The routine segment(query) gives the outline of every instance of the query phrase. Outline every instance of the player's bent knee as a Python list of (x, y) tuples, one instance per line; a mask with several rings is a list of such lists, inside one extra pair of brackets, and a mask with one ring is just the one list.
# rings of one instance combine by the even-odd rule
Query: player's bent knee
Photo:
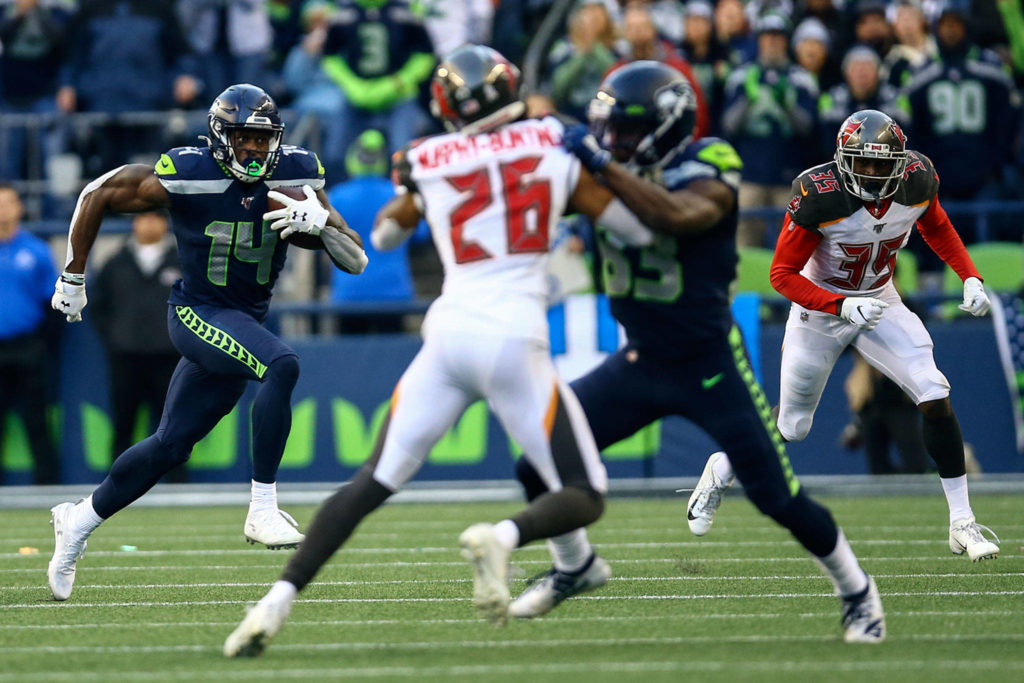
[(813, 416), (794, 417), (793, 415), (785, 413), (781, 413), (777, 422), (777, 428), (784, 439), (788, 442), (795, 442), (804, 440), (809, 433), (813, 423)]
[(945, 418), (953, 414), (952, 404), (948, 397), (921, 402), (918, 407), (924, 418), (928, 420), (933, 420)]
[(268, 366), (266, 374), (264, 376), (264, 381), (272, 377), (279, 382), (291, 386), (295, 386), (300, 374), (300, 367), (297, 355), (288, 354), (275, 360)]
[(566, 489), (572, 489), (577, 490), (585, 494), (577, 504), (577, 511), (585, 521), (582, 521), (581, 526), (585, 526), (591, 524), (599, 519), (604, 511), (605, 504), (603, 495), (588, 484), (566, 486)]

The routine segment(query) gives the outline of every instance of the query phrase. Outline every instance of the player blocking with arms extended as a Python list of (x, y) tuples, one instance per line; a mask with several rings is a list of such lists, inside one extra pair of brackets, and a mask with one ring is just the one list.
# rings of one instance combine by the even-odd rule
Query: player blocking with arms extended
[[(991, 308), (981, 277), (938, 199), (939, 176), (928, 157), (906, 148), (906, 135), (888, 115), (874, 110), (864, 110), (849, 116), (838, 132), (835, 160), (807, 170), (796, 178), (771, 268), (772, 286), (793, 302), (783, 342), (778, 429), (787, 441), (801, 441), (808, 435), (818, 403), (836, 360), (847, 346), (853, 345), (867, 362), (901, 386), (920, 408), (925, 448), (936, 464), (949, 509), (949, 547), (954, 554), (966, 553), (972, 561), (996, 558), (1000, 548), (982, 535), (969, 502), (963, 441), (960, 427), (949, 398), (950, 384), (935, 364), (932, 340), (920, 319), (904, 305), (891, 280), (899, 249), (905, 246), (915, 225), (927, 243), (963, 280), (963, 310), (982, 317)], [(721, 501), (721, 492), (731, 484), (733, 452), (712, 454), (689, 504), (690, 528), (699, 536), (708, 531)]]
[(506, 579), (511, 551), (534, 540), (561, 535), (596, 521), (601, 516), (607, 477), (592, 436), (574, 395), (557, 376), (550, 354), (546, 312), (549, 286), (546, 268), (551, 233), (563, 213), (578, 211), (614, 228), (625, 241), (650, 236), (633, 214), (562, 148), (563, 124), (553, 117), (529, 120), (518, 90), (518, 70), (491, 48), (467, 45), (448, 55), (436, 69), (432, 86), (433, 110), (450, 132), (421, 140), (396, 155), (394, 177), (399, 194), (379, 212), (371, 238), (378, 249), (394, 248), (410, 235), (425, 216), (445, 271), (442, 295), (431, 306), (423, 326), (424, 344), (394, 389), (390, 412), (371, 458), (349, 483), (324, 502), (310, 525), (306, 538), (277, 581), (224, 643), (226, 657), (259, 655), (287, 618), (293, 600), (352, 533), (356, 525), (415, 475), (436, 442), (474, 401), (485, 399), (508, 433), (520, 446), (547, 490), (516, 516), (493, 524), (474, 524), (459, 536), (464, 555), (474, 565), (474, 600), (480, 615), (496, 624), (505, 623), (510, 598)]
[[(829, 575), (841, 600), (844, 639), (850, 642), (879, 642), (885, 638), (884, 615), (875, 582), (863, 570), (828, 510), (808, 497), (793, 474), (782, 439), (774, 426), (769, 405), (755, 378), (730, 308), (729, 287), (736, 270), (737, 198), (742, 162), (729, 143), (713, 137), (694, 141), (695, 98), (690, 84), (680, 73), (655, 61), (637, 61), (608, 76), (587, 111), (592, 133), (580, 124), (567, 132), (564, 144), (656, 234), (645, 247), (625, 246), (597, 222), (604, 287), (614, 316), (626, 329), (627, 345), (572, 385), (601, 449), (668, 415), (681, 415), (700, 427), (736, 457), (733, 464), (747, 494), (760, 511), (788, 529)], [(552, 541), (555, 567), (510, 605), (510, 615), (527, 618), (545, 614), (565, 598), (604, 582), (592, 569), (605, 563), (594, 554), (582, 529)], [(544, 495), (546, 485), (527, 461), (519, 461), (517, 472), (529, 499)], [(562, 569), (571, 562), (581, 567), (574, 572)]]
[[(156, 432), (117, 457), (105, 479), (86, 500), (54, 506), (52, 516), (56, 542), (47, 577), (55, 600), (66, 600), (72, 591), (78, 558), (84, 553), (88, 536), (105, 520), (144, 494), (166, 473), (189, 458), (193, 446), (233, 409), (250, 380), (262, 383), (252, 403), (252, 499), (244, 526), (244, 537), (272, 548), (295, 547), (303, 538), (292, 519), (277, 507), (276, 476), (291, 423), (290, 396), (300, 373), (297, 354), (263, 326), (276, 278), (284, 264), (290, 238), (310, 248), (323, 247), (340, 269), (360, 274), (368, 262), (359, 237), (326, 200), (322, 165), (311, 151), (281, 144), (284, 127), (274, 101), (259, 87), (241, 83), (227, 88), (210, 106), (208, 146), (171, 149), (153, 168), (139, 164), (122, 166), (89, 183), (80, 196), (71, 223), (66, 267), (56, 286), (51, 305), (71, 322), (80, 321), (86, 303), (85, 264), (106, 211), (133, 213), (169, 207), (183, 274), (170, 290), (168, 321), (170, 338), (182, 356), (168, 386), (163, 416)], [(307, 199), (298, 201), (271, 188), (302, 185)], [(268, 213), (268, 195), (286, 206)]]

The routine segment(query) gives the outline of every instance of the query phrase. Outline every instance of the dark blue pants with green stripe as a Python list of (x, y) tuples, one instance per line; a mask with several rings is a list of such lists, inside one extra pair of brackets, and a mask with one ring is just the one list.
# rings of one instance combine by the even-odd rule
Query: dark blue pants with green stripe
[(672, 358), (654, 357), (628, 344), (588, 374), (571, 383), (592, 428), (598, 448), (602, 450), (662, 417), (680, 415), (704, 430), (725, 451), (749, 499), (763, 512), (787, 528), (811, 553), (822, 558), (834, 550), (838, 531), (828, 510), (806, 497), (792, 471), (783, 440), (775, 427), (770, 406), (754, 376), (739, 331), (734, 327), (728, 336)]
[(252, 405), (253, 479), (267, 483), (275, 481), (291, 421), (291, 395), (299, 374), (298, 356), (288, 345), (266, 329), (253, 317), (240, 311), (216, 307), (170, 305), (168, 316), (168, 329), (172, 342), (182, 355), (168, 386), (163, 415), (155, 433), (129, 449), (115, 460), (108, 475), (93, 494), (93, 507), (101, 517), (107, 518), (145, 493), (169, 470), (188, 459), (195, 444), (209, 433), (218, 422), (234, 408), (251, 380), (262, 382)]

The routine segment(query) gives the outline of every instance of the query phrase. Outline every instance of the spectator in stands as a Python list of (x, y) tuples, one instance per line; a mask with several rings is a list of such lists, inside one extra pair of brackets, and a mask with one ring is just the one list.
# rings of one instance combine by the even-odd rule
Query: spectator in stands
[[(300, 43), (304, 33), (301, 15), (305, 7), (314, 3), (288, 0), (268, 0), (267, 5), (272, 37), (272, 41), (268, 63), (268, 67), (275, 70), (281, 70), (288, 55), (294, 47)], [(274, 97), (279, 104), (287, 101), (287, 93), (282, 93), (282, 97)]]
[(728, 52), (730, 61), (734, 65), (743, 65), (755, 60), (757, 53), (757, 41), (748, 21), (741, 0), (719, 0), (715, 6), (714, 23), (717, 42)]
[(273, 37), (267, 5), (263, 0), (176, 0), (177, 14), (198, 65), (202, 88), (201, 99), (205, 101), (213, 98), (233, 83), (249, 83), (267, 87), (269, 72), (266, 67), (273, 41)]
[[(790, 186), (784, 183), (786, 178), (795, 177), (808, 163), (808, 142), (813, 139), (815, 105), (818, 95), (814, 80), (806, 70), (791, 63), (788, 56), (789, 22), (782, 14), (770, 13), (760, 17), (757, 25), (758, 57), (756, 62), (736, 69), (727, 81), (722, 126), (726, 137), (733, 143), (744, 162), (743, 177), (739, 198), (740, 208), (761, 207), (783, 207), (790, 198)], [(737, 238), (738, 246), (765, 246), (766, 223), (760, 219), (745, 219), (740, 222)]]
[(886, 0), (859, 0), (854, 7), (854, 31), (853, 42), (859, 44), (866, 45), (875, 51), (881, 60), (887, 55), (893, 44), (893, 37), (892, 28), (888, 22), (886, 14), (887, 10)]
[(316, 117), (320, 133), (319, 155), (327, 170), (328, 177), (343, 177), (345, 140), (350, 139), (344, 128), (345, 121), (342, 115), (345, 105), (345, 97), (339, 85), (330, 78), (321, 66), (323, 50), (328, 33), (331, 18), (336, 10), (336, 4), (327, 0), (316, 0), (303, 5), (301, 19), (304, 32), (300, 43), (293, 47), (286, 58), (283, 70), (283, 76), (287, 89), (293, 95), (292, 107), (302, 116), (310, 115)]
[(693, 86), (697, 99), (697, 121), (695, 137), (702, 137), (708, 135), (710, 130), (710, 115), (706, 98), (690, 65), (668, 41), (660, 38), (649, 9), (644, 2), (631, 1), (626, 7), (623, 17), (623, 32), (626, 41), (624, 45), (626, 56), (617, 63), (609, 72), (630, 62), (640, 60), (651, 60), (663, 62), (684, 74)]
[[(114, 459), (134, 443), (135, 426), (140, 406), (147, 405), (149, 422), (145, 427), (145, 434), (154, 433), (161, 419), (168, 385), (180, 358), (167, 333), (167, 301), (170, 288), (181, 275), (175, 243), (168, 230), (168, 217), (163, 213), (142, 213), (133, 217), (131, 236), (124, 245), (99, 271), (90, 285), (89, 302), (93, 315), (92, 320), (107, 352), (109, 367), (114, 429), (112, 451)], [(183, 482), (188, 477), (183, 465), (165, 475), (165, 481)]]
[(431, 42), (420, 18), (411, 11), (407, 0), (342, 0), (330, 26), (324, 47), (323, 67), (329, 76), (344, 92), (346, 100), (340, 120), (346, 135), (340, 149), (346, 149), (359, 132), (372, 127), (385, 130), (391, 150), (397, 150), (417, 136), (426, 124), (425, 115), (418, 102), (421, 88), (430, 77), (436, 60)]
[(587, 106), (597, 90), (605, 74), (617, 61), (616, 48), (616, 28), (604, 3), (599, 0), (589, 0), (582, 3), (568, 17), (568, 36), (556, 42), (551, 51), (547, 65), (551, 71), (551, 95), (559, 111), (585, 121)]
[(682, 3), (677, 0), (630, 0), (645, 5), (652, 18), (660, 36), (675, 46), (681, 46), (685, 37), (684, 16), (685, 11)]
[(831, 52), (831, 35), (823, 23), (815, 17), (808, 17), (799, 24), (794, 32), (791, 43), (796, 63), (807, 71), (814, 79), (819, 90), (827, 90), (840, 82), (839, 69)]
[(865, 46), (855, 46), (848, 51), (842, 63), (844, 82), (822, 94), (818, 101), (819, 150), (822, 157), (827, 158), (835, 149), (836, 132), (847, 117), (857, 111), (865, 109), (874, 109), (886, 113), (902, 126), (907, 126), (909, 119), (909, 106), (897, 89), (880, 79), (880, 60), (873, 50)]
[[(1004, 164), (1010, 163), (1016, 133), (1019, 129), (1019, 94), (998, 56), (990, 50), (981, 50), (969, 40), (966, 8), (948, 6), (942, 10), (936, 25), (939, 58), (926, 66), (913, 77), (906, 90), (911, 108), (913, 142), (916, 148), (930, 157), (942, 179), (940, 199), (945, 202), (951, 200), (968, 200), (997, 197)], [(960, 236), (968, 243), (977, 239), (975, 222), (964, 216), (954, 216)], [(997, 237), (1019, 239), (1019, 224), (1007, 227), (1014, 232), (1009, 235), (990, 234), (990, 238)], [(922, 265), (922, 269), (933, 270), (940, 265), (931, 260)], [(925, 257), (931, 250), (923, 250), (920, 256)]]
[(715, 38), (712, 6), (704, 0), (692, 0), (685, 6), (685, 40), (683, 44), (683, 54), (690, 64), (699, 86), (707, 100), (710, 114), (710, 130), (713, 135), (719, 134), (724, 86), (731, 69), (728, 52)]
[[(28, 115), (53, 113), (56, 109), (54, 99), (59, 71), (64, 54), (65, 28), (70, 15), (69, 8), (40, 0), (9, 0), (0, 4), (0, 96), (0, 112)], [(25, 124), (16, 122), (12, 125), (0, 127), (0, 179), (10, 180), (26, 178), (28, 170), (25, 166), (26, 136)], [(34, 175), (41, 177), (46, 158), (57, 151), (55, 146), (59, 144), (49, 127), (39, 130), (37, 159), (40, 164)]]
[(492, 0), (426, 0), (420, 4), (423, 6), (424, 24), (433, 44), (436, 56), (442, 57), (457, 48), (467, 43), (480, 44), (490, 44), (496, 3)]
[[(61, 74), (62, 85), (57, 93), (57, 105), (62, 112), (86, 111), (115, 114), (132, 111), (154, 111), (189, 105), (199, 92), (199, 83), (194, 76), (195, 65), (171, 4), (146, 0), (82, 0), (70, 34), (71, 54)], [(155, 152), (162, 142), (148, 131), (113, 123), (102, 127), (90, 126), (89, 131), (93, 149), (86, 149), (86, 174), (96, 175), (125, 163), (127, 154)]]
[[(328, 193), (331, 204), (344, 215), (350, 227), (362, 236), (368, 258), (373, 260), (375, 267), (364, 272), (366, 278), (336, 277), (337, 269), (332, 267), (331, 302), (377, 301), (409, 301), (415, 298), (408, 256), (408, 242), (393, 250), (380, 252), (373, 248), (369, 238), (377, 210), (394, 197), (394, 186), (388, 176), (388, 154), (385, 140), (381, 132), (372, 129), (364, 132), (353, 142), (346, 155), (346, 163), (348, 180), (331, 188)], [(402, 330), (402, 319), (400, 315), (390, 317), (378, 316), (343, 315), (341, 319), (341, 332), (398, 332)], [(426, 233), (425, 224), (420, 228)]]
[[(21, 229), (20, 223), (25, 209), (19, 195), (10, 185), (0, 185), (0, 447), (3, 443), (4, 424), (8, 411), (17, 410), (26, 428), (34, 462), (34, 482), (39, 485), (60, 483), (60, 469), (56, 451), (47, 430), (46, 419), (46, 380), (55, 356), (47, 350), (47, 310), (57, 272), (48, 246), (44, 241)], [(4, 472), (0, 465), (0, 481)]]
[(793, 16), (794, 23), (798, 26), (808, 19), (813, 18), (820, 22), (828, 32), (829, 39), (828, 43), (834, 54), (841, 54), (845, 52), (847, 30), (844, 24), (846, 19), (839, 8), (843, 5), (840, 0), (799, 0)]
[(902, 0), (895, 6), (893, 28), (896, 42), (885, 56), (883, 64), (883, 73), (886, 81), (899, 89), (908, 84), (914, 72), (938, 57), (938, 48), (934, 38), (929, 32), (927, 20), (917, 0)]

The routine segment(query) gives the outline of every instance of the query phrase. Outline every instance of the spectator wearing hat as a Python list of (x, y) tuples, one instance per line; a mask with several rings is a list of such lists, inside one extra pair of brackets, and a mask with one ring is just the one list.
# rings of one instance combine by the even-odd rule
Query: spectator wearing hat
[[(756, 62), (736, 69), (726, 82), (723, 121), (724, 136), (733, 143), (744, 162), (744, 177), (739, 196), (740, 208), (783, 207), (790, 198), (788, 179), (797, 175), (806, 165), (807, 143), (812, 139), (815, 109), (818, 93), (813, 77), (804, 69), (790, 62), (788, 55), (789, 23), (785, 17), (770, 12), (760, 18), (757, 25), (758, 55)], [(738, 246), (765, 246), (766, 226), (764, 220), (747, 218), (740, 221), (737, 239)]]
[(551, 95), (559, 111), (581, 120), (586, 120), (586, 109), (598, 88), (605, 74), (617, 61), (616, 44), (616, 28), (606, 6), (601, 2), (588, 1), (581, 4), (570, 15), (568, 21), (568, 36), (556, 42), (551, 51), (548, 62), (551, 73)]
[(757, 41), (746, 15), (743, 4), (740, 0), (719, 0), (715, 6), (714, 21), (716, 40), (728, 53), (730, 62), (734, 66), (746, 64), (755, 60), (757, 55)]
[(725, 82), (731, 70), (728, 52), (715, 38), (713, 22), (713, 7), (704, 0), (692, 0), (685, 6), (685, 40), (683, 44), (683, 55), (690, 64), (698, 83), (708, 101), (711, 123), (711, 132), (714, 136), (719, 134)]
[(831, 36), (828, 30), (820, 20), (814, 17), (808, 17), (799, 24), (794, 32), (791, 43), (797, 64), (807, 70), (814, 78), (819, 90), (827, 90), (840, 82), (839, 69), (832, 56), (831, 49)]
[(866, 109), (879, 110), (889, 115), (903, 127), (909, 123), (909, 105), (896, 88), (882, 81), (880, 77), (880, 60), (873, 50), (865, 46), (855, 46), (848, 51), (843, 60), (842, 67), (844, 82), (833, 87), (818, 98), (818, 119), (820, 156), (826, 158), (834, 153), (836, 134), (844, 120), (854, 112)]
[[(408, 254), (408, 241), (393, 250), (378, 252), (369, 239), (377, 210), (394, 197), (394, 186), (388, 176), (389, 167), (387, 146), (383, 134), (373, 128), (360, 134), (348, 149), (345, 160), (348, 180), (331, 188), (328, 193), (331, 205), (343, 213), (349, 226), (363, 237), (367, 257), (374, 260), (374, 268), (366, 271), (367, 278), (339, 277), (337, 268), (331, 268), (332, 276), (330, 294), (331, 301), (337, 303), (365, 301), (408, 301), (415, 298)], [(345, 315), (339, 320), (342, 332), (397, 332), (402, 330), (402, 316), (387, 317), (383, 316)], [(425, 224), (420, 224), (418, 237), (426, 232)]]
[(898, 88), (906, 86), (912, 78), (913, 73), (938, 56), (938, 46), (933, 36), (929, 33), (927, 20), (917, 0), (903, 0), (895, 6), (893, 28), (896, 42), (885, 56), (882, 67), (883, 76), (888, 83)]
[(846, 39), (848, 30), (846, 26), (848, 19), (840, 9), (843, 5), (842, 0), (798, 0), (793, 22), (798, 25), (811, 18), (818, 20), (827, 29), (829, 36), (829, 45), (834, 54), (843, 54), (848, 43)]

